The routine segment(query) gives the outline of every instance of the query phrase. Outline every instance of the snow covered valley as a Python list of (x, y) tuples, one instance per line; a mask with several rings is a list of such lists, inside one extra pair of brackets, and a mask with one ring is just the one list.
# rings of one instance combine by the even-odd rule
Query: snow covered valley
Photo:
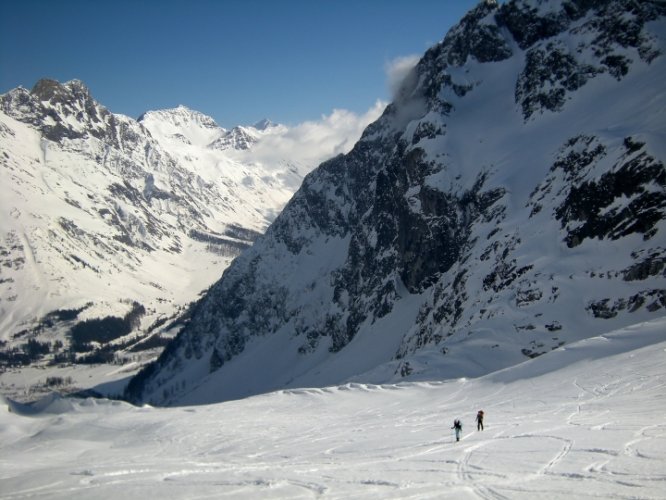
[[(630, 498), (653, 499), (666, 497), (666, 343), (664, 318), (574, 343), (521, 364), (480, 378), (382, 385), (350, 384), (320, 389), (285, 390), (220, 404), (170, 408), (136, 407), (119, 401), (51, 397), (28, 406), (3, 399), (0, 415), (0, 498), (288, 498), (485, 498)], [(456, 444), (451, 428), (454, 417), (463, 419), (463, 439)], [(473, 420), (478, 408), (486, 411), (486, 429), (478, 433)]]

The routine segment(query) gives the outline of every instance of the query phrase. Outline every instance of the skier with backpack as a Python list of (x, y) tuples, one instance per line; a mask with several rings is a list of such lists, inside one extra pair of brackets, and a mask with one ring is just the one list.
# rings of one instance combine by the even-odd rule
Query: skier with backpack
[(477, 431), (481, 431), (484, 430), (483, 420), (484, 418), (484, 412), (483, 410), (479, 410), (476, 417), (477, 427)]
[(462, 424), (460, 420), (455, 418), (454, 423), (452, 428), (453, 430), (454, 428), (455, 432), (456, 441), (459, 441), (462, 431)]

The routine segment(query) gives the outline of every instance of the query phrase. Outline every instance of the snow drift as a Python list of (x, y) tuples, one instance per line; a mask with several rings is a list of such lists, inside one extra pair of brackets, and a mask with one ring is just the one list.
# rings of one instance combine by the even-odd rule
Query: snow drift
[[(286, 390), (222, 404), (173, 408), (134, 407), (125, 403), (91, 399), (75, 401), (52, 398), (29, 409), (0, 406), (0, 490), (5, 498), (130, 498), (232, 498), (299, 499), (314, 498), (470, 498), (663, 498), (666, 475), (666, 425), (654, 416), (663, 414), (666, 382), (666, 343), (662, 337), (666, 324), (663, 319), (590, 338), (482, 378), (384, 385), (348, 384), (317, 389)], [(455, 417), (463, 420), (463, 439), (456, 444), (450, 428)], [(472, 420), (479, 408), (486, 412), (485, 430), (477, 433)]]

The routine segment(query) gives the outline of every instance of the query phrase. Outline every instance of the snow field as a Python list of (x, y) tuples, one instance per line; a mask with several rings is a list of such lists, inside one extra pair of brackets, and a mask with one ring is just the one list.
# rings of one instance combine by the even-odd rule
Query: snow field
[[(666, 497), (666, 341), (663, 334), (664, 319), (593, 338), (481, 378), (380, 386), (356, 383), (321, 389), (294, 389), (220, 404), (170, 408), (136, 407), (106, 400), (70, 400), (54, 396), (31, 406), (2, 401), (14, 411), (0, 413), (0, 497), (9, 499), (32, 498), (179, 498), (454, 498), (458, 499), (545, 498), (662, 498)], [(455, 417), (464, 420), (463, 440), (456, 444), (450, 428)], [(486, 411), (486, 430), (477, 433), (473, 418), (479, 408)]]

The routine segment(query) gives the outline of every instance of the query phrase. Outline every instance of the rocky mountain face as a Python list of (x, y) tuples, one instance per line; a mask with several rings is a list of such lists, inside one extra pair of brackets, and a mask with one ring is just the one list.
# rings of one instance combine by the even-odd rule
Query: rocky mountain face
[(468, 13), (437, 45), (428, 50), (404, 82), (400, 94), (349, 153), (323, 163), (307, 177), (285, 209), (253, 247), (242, 253), (194, 308), (189, 323), (159, 357), (129, 383), (127, 398), (158, 404), (181, 404), (219, 401), (282, 388), (357, 381), (377, 383), (446, 377), (478, 376), (539, 355), (577, 340), (664, 315), (666, 306), (665, 147), (666, 4), (656, 1), (612, 0), (514, 0), (501, 4), (487, 0)]
[[(0, 248), (0, 367), (21, 366), (35, 362), (62, 363), (124, 362), (148, 353), (153, 356), (179, 328), (173, 321), (221, 274), (223, 269), (265, 229), (289, 199), (304, 173), (287, 164), (251, 165), (232, 158), (208, 145), (230, 135), (209, 117), (183, 107), (145, 114), (139, 121), (111, 113), (94, 99), (81, 81), (61, 82), (40, 80), (31, 91), (19, 88), (0, 96), (0, 166), (2, 170)], [(255, 139), (265, 132), (248, 126)]]

